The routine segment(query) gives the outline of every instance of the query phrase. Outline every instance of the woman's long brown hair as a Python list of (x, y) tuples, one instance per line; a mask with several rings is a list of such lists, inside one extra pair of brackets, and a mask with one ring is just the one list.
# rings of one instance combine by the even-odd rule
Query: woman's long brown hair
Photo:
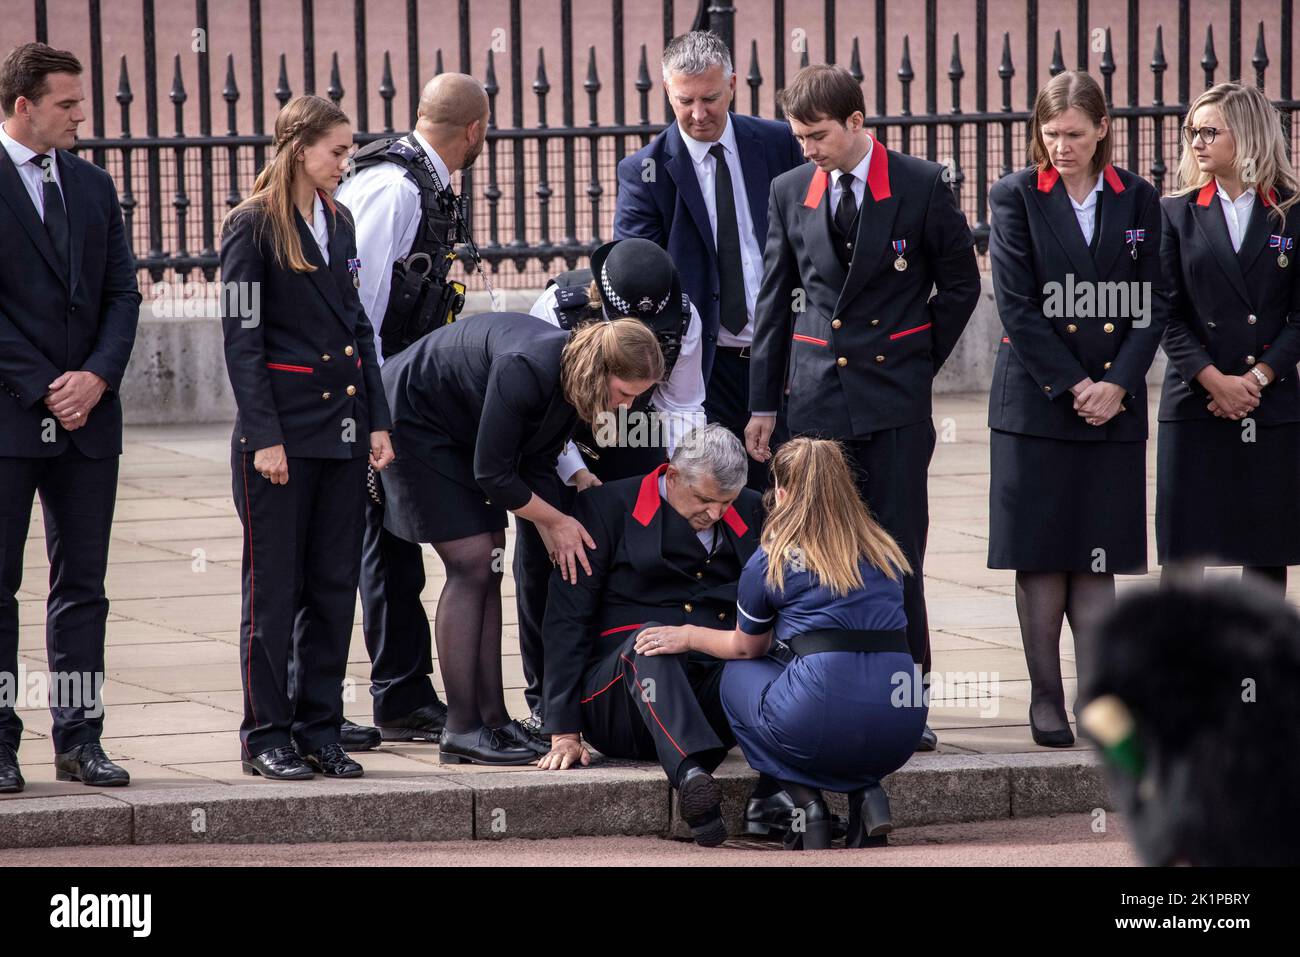
[(566, 398), (585, 423), (594, 424), (598, 415), (606, 411), (609, 399), (608, 377), (616, 376), (626, 381), (651, 381), (657, 383), (663, 378), (665, 365), (662, 352), (654, 333), (639, 319), (621, 318), (616, 320), (594, 322), (576, 329), (563, 351), (561, 370), (562, 387)]
[(899, 545), (874, 519), (860, 497), (839, 442), (800, 437), (784, 443), (773, 457), (771, 471), (784, 496), (778, 503), (773, 489), (767, 493), (767, 517), (760, 540), (768, 556), (767, 584), (778, 591), (783, 589), (787, 565), (810, 572), (820, 585), (841, 596), (864, 585), (858, 563), (863, 559), (893, 580), (912, 571)]
[(277, 265), (298, 272), (312, 272), (316, 267), (306, 260), (294, 216), (292, 189), (295, 153), (300, 149), (312, 146), (338, 125), (350, 123), (346, 114), (329, 100), (313, 95), (303, 95), (290, 100), (277, 115), (274, 131), (276, 153), (258, 175), (250, 195), (227, 215), (226, 224), (243, 215), (260, 215), (258, 229), (270, 226)]

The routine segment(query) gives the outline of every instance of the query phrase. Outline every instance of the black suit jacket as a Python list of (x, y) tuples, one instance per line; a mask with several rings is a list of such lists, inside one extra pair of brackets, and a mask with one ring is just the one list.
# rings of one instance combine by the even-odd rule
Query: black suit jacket
[[(990, 397), (989, 426), (1002, 431), (1078, 441), (1138, 441), (1148, 437), (1146, 376), (1167, 322), (1169, 302), (1159, 256), (1161, 217), (1158, 193), (1150, 183), (1133, 173), (1107, 165), (1104, 171), (1099, 215), (1094, 223), (1095, 255), (1084, 238), (1065, 187), (1055, 170), (1024, 169), (1000, 179), (990, 191), (991, 225), (990, 256), (999, 316), (1005, 331), (997, 356)], [(1122, 410), (1104, 427), (1089, 426), (1075, 411), (1070, 387), (1087, 377), (1122, 385), (1127, 393)], [(1143, 317), (1136, 318), (1134, 305), (1144, 302)], [(1078, 299), (1087, 292), (1092, 305)]]
[[(512, 510), (526, 505), (534, 491), (551, 501), (557, 455), (577, 423), (577, 413), (564, 397), (560, 377), (562, 352), (570, 334), (543, 320), (521, 313), (487, 313), (463, 318), (430, 333), (383, 364), (382, 375), (396, 425), (395, 445), (398, 455), (411, 454), (461, 484), (477, 484), (495, 506)], [(464, 467), (472, 459), (472, 471)]]
[[(222, 312), (227, 368), (238, 409), (232, 440), (234, 450), (247, 452), (282, 444), (289, 456), (345, 459), (369, 454), (369, 432), (392, 428), (375, 355), (373, 331), (354, 286), (347, 262), (357, 256), (354, 229), (349, 212), (326, 197), (330, 260), (326, 265), (310, 229), (295, 210), (294, 216), (305, 257), (317, 269), (306, 273), (296, 272), (276, 262), (271, 227), (259, 210), (244, 211), (226, 222), (221, 246)], [(382, 264), (362, 264), (362, 268), (387, 268)]]
[[(932, 380), (954, 347), (979, 299), (980, 280), (971, 233), (938, 164), (890, 151), (874, 138), (851, 266), (846, 273), (831, 243), (830, 175), (811, 164), (787, 172), (774, 180), (770, 196), (763, 282), (758, 302), (751, 366), (751, 410), (777, 411), (788, 380), (790, 429), (837, 439), (863, 438), (878, 430), (915, 423), (930, 417)], [(907, 270), (895, 270), (894, 240), (906, 241)]]
[[(1162, 200), (1165, 216), (1161, 258), (1172, 289), (1172, 308), (1162, 344), (1169, 358), (1159, 410), (1160, 421), (1214, 418), (1206, 407), (1211, 398), (1194, 376), (1211, 363), (1225, 374), (1241, 375), (1256, 361), (1270, 364), (1278, 379), (1263, 389), (1260, 405), (1250, 416), (1261, 425), (1300, 421), (1300, 387), (1295, 370), (1300, 357), (1300, 246), (1300, 212), (1293, 208), (1280, 225), (1258, 195), (1239, 252), (1234, 252), (1213, 179), (1199, 191)], [(1268, 248), (1271, 233), (1293, 239), (1286, 268), (1278, 266), (1278, 250)]]
[[(141, 301), (116, 191), (110, 176), (102, 169), (64, 150), (55, 151), (69, 223), (71, 244), (69, 274), (61, 271), (44, 225), (8, 153), (0, 149), (0, 285), (0, 455), (20, 457), (50, 457), (62, 453), (70, 443), (90, 459), (119, 455), (122, 449), (122, 415), (118, 391), (134, 343)], [(80, 429), (66, 433), (43, 402), (50, 383), (67, 370), (96, 372), (109, 386)], [(43, 441), (52, 431), (54, 441)]]
[(558, 572), (552, 573), (543, 628), (545, 722), (548, 733), (567, 733), (581, 730), (581, 679), (589, 660), (602, 657), (626, 640), (634, 627), (653, 620), (666, 625), (692, 624), (714, 628), (734, 628), (738, 575), (759, 544), (762, 523), (761, 496), (745, 488), (717, 525), (727, 542), (732, 565), (721, 575), (711, 561), (687, 568), (664, 557), (664, 514), (671, 506), (659, 495), (658, 480), (666, 465), (643, 477), (616, 480), (578, 494), (574, 513), (597, 545), (587, 553), (593, 574), (580, 573), (577, 585), (565, 582)]
[[(651, 240), (667, 250), (678, 269), (684, 291), (698, 308), (702, 323), (702, 362), (706, 382), (711, 371), (719, 329), (719, 270), (712, 228), (693, 161), (675, 121), (641, 149), (618, 163), (619, 188), (614, 219), (614, 239), (637, 237)], [(732, 113), (738, 156), (742, 167), (746, 195), (735, 199), (748, 203), (757, 242), (761, 251), (767, 231), (767, 198), (773, 178), (806, 162), (788, 124)]]

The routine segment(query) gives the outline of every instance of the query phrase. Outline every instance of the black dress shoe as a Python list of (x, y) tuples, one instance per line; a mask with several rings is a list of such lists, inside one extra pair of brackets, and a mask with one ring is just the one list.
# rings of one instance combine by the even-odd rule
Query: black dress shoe
[(377, 728), (360, 725), (344, 718), (340, 730), (340, 745), (344, 751), (352, 752), (372, 750), (380, 745), (382, 741), (382, 735)]
[(548, 737), (542, 730), (544, 723), (541, 713), (537, 711), (532, 711), (528, 717), (517, 722), (526, 730), (526, 731), (535, 736), (544, 740)]
[(825, 801), (819, 794), (815, 799), (806, 803), (800, 808), (796, 807), (790, 828), (783, 837), (783, 845), (786, 850), (823, 850), (831, 847), (832, 825), (831, 815)]
[(538, 758), (533, 750), (507, 742), (496, 730), (484, 727), (469, 732), (455, 733), (443, 729), (440, 739), (440, 764), (474, 764), (507, 766), (533, 764)]
[(242, 759), (242, 769), (244, 774), (278, 780), (306, 780), (314, 777), (313, 769), (297, 753), (293, 748), (286, 746), (266, 750), (251, 759)]
[(447, 707), (439, 701), (422, 707), (399, 719), (376, 723), (384, 741), (424, 741), (438, 744), (446, 723)]
[(89, 786), (108, 787), (129, 785), (130, 779), (129, 773), (109, 759), (98, 742), (89, 742), (67, 752), (55, 755), (56, 781), (78, 781)]
[(678, 788), (678, 811), (684, 822), (689, 826), (695, 843), (704, 847), (716, 847), (727, 839), (727, 830), (721, 814), (721, 790), (713, 777), (701, 767), (692, 767), (687, 770)]
[(1067, 723), (1063, 729), (1052, 731), (1042, 731), (1034, 724), (1033, 717), (1031, 712), (1029, 719), (1032, 737), (1035, 743), (1043, 747), (1064, 748), (1072, 747), (1076, 741)]
[(303, 755), (303, 759), (310, 768), (321, 773), (324, 777), (335, 778), (357, 778), (362, 776), (364, 772), (362, 765), (350, 758), (340, 744), (328, 744), (315, 752)]
[(938, 741), (937, 736), (933, 730), (926, 724), (914, 750), (917, 752), (931, 752), (937, 750)]
[(0, 793), (18, 793), (24, 790), (25, 782), (20, 772), (16, 751), (8, 745), (0, 744)]
[(893, 828), (887, 792), (879, 784), (852, 791), (848, 796), (850, 815), (845, 847), (858, 848), (884, 845), (887, 841), (887, 835)]
[(540, 735), (531, 733), (523, 721), (513, 720), (504, 725), (494, 729), (507, 744), (528, 749), (540, 757), (550, 752), (550, 746)]

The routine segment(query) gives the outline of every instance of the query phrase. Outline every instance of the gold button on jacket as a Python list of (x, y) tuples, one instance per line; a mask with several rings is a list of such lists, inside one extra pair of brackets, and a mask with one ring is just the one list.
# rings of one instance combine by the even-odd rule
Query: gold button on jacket
[(349, 385), (346, 389), (346, 394), (353, 397), (356, 393), (356, 387), (353, 385)]
[(354, 348), (350, 345), (344, 349), (345, 355), (350, 357), (354, 355)]

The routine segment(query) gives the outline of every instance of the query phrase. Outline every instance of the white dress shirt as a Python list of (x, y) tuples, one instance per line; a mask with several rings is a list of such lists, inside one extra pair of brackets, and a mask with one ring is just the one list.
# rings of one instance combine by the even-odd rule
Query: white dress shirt
[(329, 235), (328, 222), (323, 201), (319, 192), (316, 192), (314, 202), (312, 219), (308, 226), (315, 239), (325, 263), (328, 265), (330, 261), (329, 244)]
[[(37, 155), (35, 151), (14, 139), (6, 130), (4, 124), (0, 122), (0, 141), (17, 169), (19, 177), (27, 191), (42, 222), (44, 221), (43, 183), (44, 170), (39, 166), (31, 163), (30, 159)], [(64, 198), (65, 210), (67, 206), (66, 195), (63, 190), (57, 161), (51, 165), (55, 182)], [(52, 150), (48, 155), (55, 156)]]
[[(362, 305), (375, 331), (377, 360), (382, 364), (381, 329), (389, 298), (393, 262), (407, 254), (415, 240), (421, 217), (420, 191), (399, 164), (385, 161), (360, 171), (344, 180), (336, 190), (335, 197), (352, 211), (355, 223), (358, 257), (361, 261), (359, 294)], [(444, 187), (451, 186), (451, 174), (445, 162), (417, 130), (412, 137), (429, 157)]]
[[(873, 148), (873, 143), (869, 137), (867, 151), (857, 165), (850, 171), (853, 175), (852, 190), (857, 206), (860, 211), (865, 196), (866, 180)], [(829, 200), (832, 217), (838, 208), (843, 189), (840, 181), (845, 172), (837, 169), (830, 172), (831, 186)]]
[[(719, 326), (717, 345), (729, 347), (741, 347), (752, 344), (753, 318), (762, 276), (763, 249), (754, 233), (754, 220), (749, 205), (744, 176), (740, 161), (734, 128), (728, 116), (724, 130), (718, 142), (723, 146), (733, 188), (746, 302), (747, 324), (738, 336)], [(715, 190), (716, 159), (708, 152), (716, 143), (694, 140), (679, 126), (679, 132), (692, 159), (709, 218), (715, 249), (717, 237), (717, 216)]]
[(1245, 188), (1235, 200), (1230, 199), (1228, 194), (1216, 181), (1216, 189), (1225, 217), (1234, 252), (1239, 251), (1252, 214), (1255, 202), (1255, 189)]
[[(702, 370), (702, 321), (693, 303), (678, 359), (668, 379), (654, 388), (651, 399), (654, 409), (661, 414), (667, 432), (668, 452), (670, 457), (686, 434), (707, 422), (704, 411), (705, 386)], [(546, 289), (530, 309), (530, 314), (556, 326), (560, 325), (556, 304), (557, 287), (553, 286)], [(559, 456), (557, 470), (564, 481), (571, 484), (572, 476), (586, 465), (575, 445), (568, 441)]]
[[(716, 543), (717, 528), (716, 523), (701, 531), (696, 531), (697, 537), (707, 553), (712, 554)], [(660, 474), (658, 481), (659, 494), (663, 500), (663, 507), (668, 508), (672, 507), (668, 500), (666, 489), (666, 475)]]
[(1103, 174), (1098, 174), (1095, 185), (1089, 192), (1084, 202), (1080, 204), (1070, 197), (1070, 201), (1086, 244), (1091, 244), (1095, 227), (1096, 211), (1099, 195), (1103, 188)]

